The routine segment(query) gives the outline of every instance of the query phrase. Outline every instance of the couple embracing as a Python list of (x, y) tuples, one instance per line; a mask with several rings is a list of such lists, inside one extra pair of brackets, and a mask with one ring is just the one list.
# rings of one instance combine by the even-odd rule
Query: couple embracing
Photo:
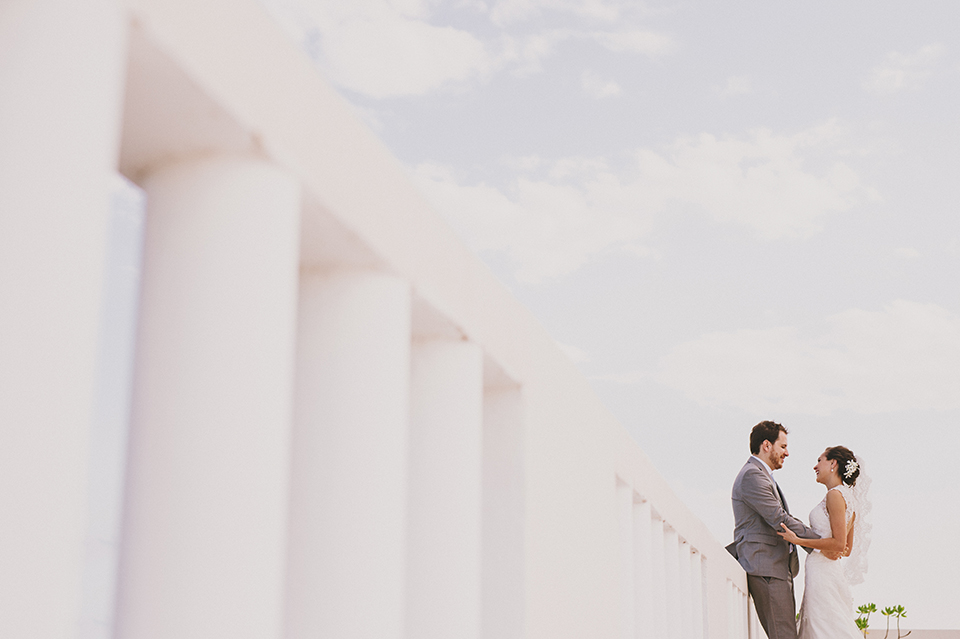
[[(809, 525), (790, 515), (785, 497), (773, 477), (773, 471), (781, 468), (788, 454), (786, 429), (780, 424), (765, 420), (752, 429), (750, 439), (751, 455), (735, 480), (731, 497), (735, 519), (734, 542), (727, 547), (747, 573), (748, 589), (753, 598), (762, 627), (770, 639), (861, 639), (856, 625), (850, 585), (862, 582), (866, 566), (866, 550), (869, 543), (869, 527), (865, 520), (870, 507), (866, 492), (868, 481), (862, 474), (859, 461), (849, 449), (841, 446), (827, 448), (814, 466), (817, 481), (828, 489), (825, 498), (809, 515)], [(792, 579), (799, 573), (799, 559), (796, 546), (802, 546), (808, 554), (805, 565), (804, 593), (798, 625)]]

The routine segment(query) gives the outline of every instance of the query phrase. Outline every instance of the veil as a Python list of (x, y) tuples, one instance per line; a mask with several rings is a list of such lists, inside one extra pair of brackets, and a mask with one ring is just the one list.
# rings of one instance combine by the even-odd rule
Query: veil
[(857, 455), (856, 459), (860, 472), (855, 486), (849, 488), (853, 503), (853, 509), (856, 514), (854, 525), (853, 547), (850, 556), (844, 560), (844, 572), (848, 583), (855, 585), (863, 582), (868, 568), (868, 552), (872, 536), (872, 526), (870, 514), (872, 507), (869, 493), (872, 480), (865, 472), (863, 456)]

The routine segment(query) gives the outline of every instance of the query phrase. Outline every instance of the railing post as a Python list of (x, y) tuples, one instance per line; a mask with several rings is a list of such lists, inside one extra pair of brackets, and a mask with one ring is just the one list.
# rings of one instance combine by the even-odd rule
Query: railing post
[(635, 504), (633, 509), (635, 549), (634, 551), (635, 619), (636, 636), (640, 638), (655, 637), (653, 565), (652, 548), (652, 508), (648, 499)]
[(621, 636), (625, 639), (634, 639), (636, 632), (636, 614), (635, 607), (636, 603), (635, 542), (635, 532), (633, 510), (633, 491), (631, 487), (618, 479), (617, 486), (618, 515), (620, 530), (620, 546), (621, 555), (620, 559), (621, 581), (620, 587), (621, 599)]
[(692, 626), (693, 630), (692, 635), (694, 639), (704, 639), (705, 635), (705, 611), (704, 606), (705, 602), (703, 578), (703, 556), (699, 551), (694, 550), (691, 555), (691, 574), (692, 596)]
[(80, 590), (87, 516), (88, 438), (93, 414), (98, 353), (97, 344), (105, 260), (111, 174), (115, 171), (126, 56), (126, 21), (110, 0), (10, 0), (0, 3), (0, 487), (0, 628), (5, 636), (47, 639), (75, 637), (81, 606)]
[(667, 592), (666, 541), (664, 520), (654, 512), (651, 522), (651, 534), (652, 590), (653, 596), (652, 637), (668, 639), (668, 614), (667, 606), (668, 599)]
[(467, 342), (432, 340), (414, 343), (411, 358), (411, 388), (410, 465), (406, 628), (409, 639), (478, 639), (480, 635), (482, 431), (482, 351), (477, 345)]
[(684, 540), (679, 543), (680, 603), (683, 639), (693, 639), (693, 612), (692, 571), (691, 564), (692, 554), (691, 545)]
[(301, 274), (298, 331), (285, 625), (285, 636), (294, 639), (321, 637), (361, 637), (398, 639), (402, 636), (410, 365), (411, 295), (409, 283), (395, 276), (373, 272), (320, 272), (305, 270)]
[(664, 534), (666, 591), (667, 639), (682, 639), (682, 614), (679, 559), (680, 543), (678, 533), (673, 527), (665, 525)]
[(483, 446), (482, 583), (481, 601), (482, 611), (482, 636), (486, 639), (522, 639), (524, 630), (525, 592), (524, 536), (525, 532), (524, 419), (524, 409), (521, 389), (517, 387), (486, 388), (483, 407)]
[(216, 158), (168, 166), (145, 179), (147, 207), (143, 276), (117, 603), (117, 638), (185, 636), (278, 637), (281, 630), (295, 327), (300, 199), (297, 181), (262, 160)]

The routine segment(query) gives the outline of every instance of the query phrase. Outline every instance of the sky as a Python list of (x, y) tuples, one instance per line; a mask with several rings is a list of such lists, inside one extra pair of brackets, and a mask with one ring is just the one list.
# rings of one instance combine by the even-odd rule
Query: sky
[[(960, 628), (955, 602), (960, 594), (960, 486), (950, 465), (960, 440), (960, 203), (955, 186), (960, 169), (960, 51), (956, 35), (960, 2), (650, 2), (612, 0), (260, 0), (403, 165), (424, 194), (512, 293), (531, 309), (678, 493), (724, 545), (732, 539), (731, 484), (748, 455), (749, 428), (767, 418), (789, 428), (790, 457), (776, 476), (794, 513), (802, 518), (824, 497), (811, 469), (824, 447), (843, 444), (859, 455), (873, 480), (873, 536), (867, 580), (854, 589), (856, 604), (905, 605), (909, 628)], [(106, 463), (92, 479), (94, 495), (121, 492), (124, 404), (111, 413), (109, 397), (126, 396), (143, 203), (135, 188), (118, 184), (114, 212), (113, 303), (106, 311), (107, 352), (100, 426), (94, 442)], [(97, 525), (89, 543), (86, 638), (107, 636), (118, 507), (109, 500), (93, 500)]]
[(790, 3), (585, 0), (260, 0), (408, 170), (425, 195), (510, 290), (532, 310), (683, 499), (724, 544), (733, 537), (729, 487), (748, 454), (748, 429), (767, 418), (790, 429), (790, 456), (777, 476), (794, 513), (804, 518), (824, 495), (811, 469), (825, 446), (844, 444), (861, 456), (873, 481), (873, 537), (867, 581), (853, 590), (856, 602), (906, 606), (909, 628), (958, 628), (960, 488), (949, 465), (960, 442), (960, 200), (956, 191), (960, 150), (960, 3), (851, 1)]

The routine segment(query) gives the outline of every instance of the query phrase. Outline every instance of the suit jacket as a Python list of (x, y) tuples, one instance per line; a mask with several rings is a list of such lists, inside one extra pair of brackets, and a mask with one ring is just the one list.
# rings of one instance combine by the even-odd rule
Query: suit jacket
[(734, 542), (726, 547), (748, 574), (790, 580), (799, 573), (799, 559), (795, 547), (776, 534), (782, 522), (801, 538), (820, 538), (815, 532), (790, 514), (785, 498), (762, 463), (757, 458), (751, 456), (738, 475), (733, 485), (732, 502), (735, 519)]

